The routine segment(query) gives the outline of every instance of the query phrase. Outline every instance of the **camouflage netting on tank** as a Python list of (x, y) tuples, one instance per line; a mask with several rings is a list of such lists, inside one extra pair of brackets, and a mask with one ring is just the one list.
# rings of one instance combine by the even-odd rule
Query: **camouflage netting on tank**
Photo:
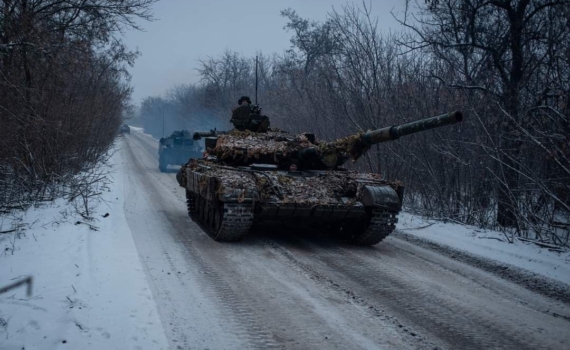
[(365, 133), (360, 131), (359, 133), (335, 140), (331, 142), (319, 142), (318, 145), (319, 152), (324, 159), (329, 156), (346, 157), (347, 160), (350, 157), (353, 161), (357, 161), (360, 157), (370, 149), (370, 146), (365, 144), (362, 140), (361, 136)]
[[(364, 185), (368, 184), (385, 185), (389, 184), (396, 188), (398, 183), (390, 183), (381, 179), (378, 174), (365, 174), (353, 172), (335, 171), (331, 171), (320, 175), (310, 177), (290, 176), (283, 172), (276, 172), (266, 173), (268, 176), (262, 176), (256, 175), (256, 181), (261, 193), (263, 200), (284, 203), (292, 203), (304, 205), (350, 205), (361, 199), (362, 189)], [(272, 189), (272, 184), (276, 184), (280, 191), (277, 193)]]
[(310, 177), (300, 176), (291, 176), (287, 172), (277, 171), (245, 171), (212, 165), (208, 167), (199, 167), (200, 161), (189, 165), (209, 178), (217, 178), (216, 194), (232, 193), (236, 190), (246, 190), (241, 197), (250, 197), (249, 192), (257, 191), (262, 202), (291, 203), (310, 206), (315, 205), (350, 205), (360, 199), (363, 186), (368, 184), (375, 185), (390, 185), (396, 190), (401, 183), (397, 182), (391, 182), (381, 179), (379, 174), (362, 173), (342, 171), (332, 171)]
[(226, 134), (220, 136), (215, 147), (212, 151), (217, 157), (223, 160), (242, 159), (258, 159), (262, 156), (272, 155), (275, 159), (285, 157), (303, 148), (311, 147), (312, 145), (304, 135), (297, 135), (279, 131), (270, 131), (266, 133), (256, 133), (248, 131), (240, 131), (234, 130)]
[(342, 164), (346, 159), (350, 158), (355, 161), (369, 150), (370, 146), (364, 144), (361, 138), (362, 132), (330, 142), (320, 141), (313, 145), (304, 134), (292, 134), (281, 131), (270, 131), (266, 133), (256, 133), (249, 131), (240, 131), (234, 130), (226, 134), (219, 137), (216, 147), (211, 152), (219, 158), (225, 161), (238, 160), (247, 163), (249, 159), (253, 161), (270, 157), (272, 163), (276, 163), (291, 156), (299, 150), (312, 147), (316, 147), (324, 163), (329, 164), (331, 168), (337, 164)]
[[(214, 165), (210, 163), (205, 163), (200, 160), (193, 159), (190, 162), (183, 166), (183, 169), (188, 168), (192, 169), (193, 171), (204, 175), (204, 176), (198, 186), (202, 189), (208, 186), (207, 179), (214, 179), (215, 183), (215, 188), (216, 194), (222, 194), (225, 192), (229, 193), (235, 190), (245, 190), (245, 195), (257, 191), (257, 187), (254, 178), (248, 173), (242, 171), (238, 171), (230, 168), (220, 167)], [(184, 174), (182, 182), (186, 185), (186, 177)]]

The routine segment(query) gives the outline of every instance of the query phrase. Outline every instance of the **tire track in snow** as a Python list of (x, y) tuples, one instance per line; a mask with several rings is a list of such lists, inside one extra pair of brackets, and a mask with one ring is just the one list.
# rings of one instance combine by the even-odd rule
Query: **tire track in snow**
[[(431, 334), (445, 342), (451, 348), (474, 349), (521, 349), (560, 348), (569, 342), (564, 330), (569, 324), (542, 313), (536, 312), (532, 315), (526, 314), (526, 307), (513, 303), (466, 278), (463, 278), (432, 263), (409, 263), (408, 259), (420, 260), (404, 253), (399, 258), (401, 266), (395, 266), (391, 263), (384, 267), (379, 248), (344, 247), (335, 242), (309, 242), (305, 241), (292, 243), (295, 239), (288, 238), (287, 240), (279, 239), (269, 243), (276, 251), (313, 278), (324, 281), (342, 293), (350, 295), (357, 303), (368, 307), (379, 315), (397, 315), (392, 320), (405, 329), (418, 329), (420, 334)], [(425, 275), (421, 278), (436, 281), (453, 281), (455, 287), (465, 291), (464, 300), (456, 292), (447, 290), (443, 284), (441, 288), (435, 288), (431, 285), (406, 280), (406, 269)], [(544, 324), (556, 324), (557, 327), (545, 334), (546, 330), (537, 322), (537, 318), (544, 320)], [(490, 305), (485, 306), (477, 293), (488, 294)], [(510, 307), (519, 309), (518, 315), (509, 315)], [(492, 303), (493, 298), (499, 299), (499, 303)], [(508, 306), (499, 306), (505, 302)], [(525, 327), (520, 326), (527, 321)]]
[[(226, 331), (236, 335), (241, 339), (245, 339), (249, 345), (248, 348), (263, 349), (269, 349), (280, 348), (270, 332), (263, 327), (263, 323), (257, 319), (256, 315), (251, 309), (231, 287), (218, 273), (211, 265), (203, 260), (190, 239), (179, 233), (186, 231), (187, 227), (176, 227), (176, 235), (178, 240), (185, 246), (188, 251), (186, 257), (192, 261), (191, 266), (197, 266), (201, 273), (200, 284), (205, 287), (204, 292), (206, 296), (218, 301), (219, 309), (226, 313), (226, 318), (232, 320), (232, 327)], [(177, 226), (178, 219), (171, 214), (177, 210), (168, 211), (168, 205), (165, 205), (164, 215), (170, 219), (170, 222)], [(161, 195), (160, 190), (152, 184), (147, 184), (146, 189), (153, 192), (153, 198), (159, 200)], [(126, 150), (132, 159), (136, 158), (131, 146), (127, 142)], [(138, 163), (134, 163), (136, 170), (140, 173), (147, 171)], [(148, 146), (143, 148), (147, 153), (152, 153)], [(180, 268), (173, 265), (170, 261), (173, 270)], [(168, 255), (167, 251), (163, 252)]]

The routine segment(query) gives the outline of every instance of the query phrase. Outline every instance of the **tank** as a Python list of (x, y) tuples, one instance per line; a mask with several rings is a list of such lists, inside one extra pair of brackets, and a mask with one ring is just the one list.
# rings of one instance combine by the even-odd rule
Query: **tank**
[(345, 169), (343, 165), (349, 160), (357, 161), (372, 145), (397, 139), (403, 136), (459, 122), (463, 119), (461, 112), (453, 112), (408, 123), (355, 134), (330, 142), (317, 140), (313, 134), (292, 134), (279, 130), (269, 129), (264, 132), (255, 132), (247, 129), (219, 132), (215, 130), (194, 133), (194, 139), (204, 138), (207, 151), (202, 159), (194, 158), (182, 167), (177, 175), (178, 184), (186, 189), (186, 203), (189, 216), (216, 241), (238, 241), (248, 233), (254, 224), (262, 222), (294, 222), (301, 225), (325, 228), (325, 231), (348, 242), (360, 245), (374, 245), (380, 242), (394, 230), (398, 214), (402, 207), (404, 186), (400, 181), (383, 179), (380, 174), (359, 172)]
[(199, 141), (193, 139), (193, 136), (191, 132), (187, 130), (182, 130), (178, 131), (174, 131), (170, 136), (159, 140), (159, 147), (158, 151), (159, 155), (159, 168), (161, 172), (166, 172), (168, 168), (168, 165), (184, 165), (188, 160), (190, 158), (202, 157), (202, 148)]

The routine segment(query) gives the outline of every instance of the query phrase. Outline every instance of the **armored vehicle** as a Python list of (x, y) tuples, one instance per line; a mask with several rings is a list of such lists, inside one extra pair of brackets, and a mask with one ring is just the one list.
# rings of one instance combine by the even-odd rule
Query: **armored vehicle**
[(253, 132), (246, 127), (223, 133), (215, 131), (194, 133), (194, 139), (205, 138), (207, 153), (203, 159), (192, 159), (180, 169), (177, 178), (180, 185), (186, 189), (187, 207), (190, 217), (201, 226), (215, 241), (237, 241), (247, 234), (254, 223), (268, 221), (285, 221), (308, 225), (316, 225), (349, 242), (360, 245), (373, 245), (378, 243), (394, 230), (398, 214), (402, 207), (404, 188), (402, 182), (384, 179), (378, 174), (346, 170), (342, 166), (349, 159), (355, 161), (374, 144), (394, 140), (402, 136), (458, 122), (463, 118), (461, 112), (453, 112), (397, 126), (393, 126), (356, 134), (330, 142), (317, 140), (313, 134), (295, 134), (269, 129), (264, 132)]
[(186, 163), (189, 158), (202, 158), (202, 149), (198, 140), (194, 140), (190, 131), (186, 130), (182, 130), (180, 131), (174, 131), (169, 137), (159, 139), (159, 168), (161, 172), (166, 172), (168, 165), (182, 165)]

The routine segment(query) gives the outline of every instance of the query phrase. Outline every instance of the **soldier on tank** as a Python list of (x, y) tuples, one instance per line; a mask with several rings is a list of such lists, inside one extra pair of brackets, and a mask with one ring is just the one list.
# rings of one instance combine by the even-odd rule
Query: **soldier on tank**
[(238, 106), (232, 110), (232, 116), (230, 121), (234, 124), (235, 128), (239, 130), (245, 130), (249, 122), (251, 111), (251, 106), (250, 108), (251, 101), (248, 96), (242, 96), (238, 101)]
[(230, 121), (236, 129), (241, 131), (248, 130), (256, 132), (266, 132), (270, 125), (268, 116), (261, 115), (261, 109), (256, 104), (252, 106), (250, 98), (247, 96), (242, 96), (238, 101), (239, 106), (233, 109)]

